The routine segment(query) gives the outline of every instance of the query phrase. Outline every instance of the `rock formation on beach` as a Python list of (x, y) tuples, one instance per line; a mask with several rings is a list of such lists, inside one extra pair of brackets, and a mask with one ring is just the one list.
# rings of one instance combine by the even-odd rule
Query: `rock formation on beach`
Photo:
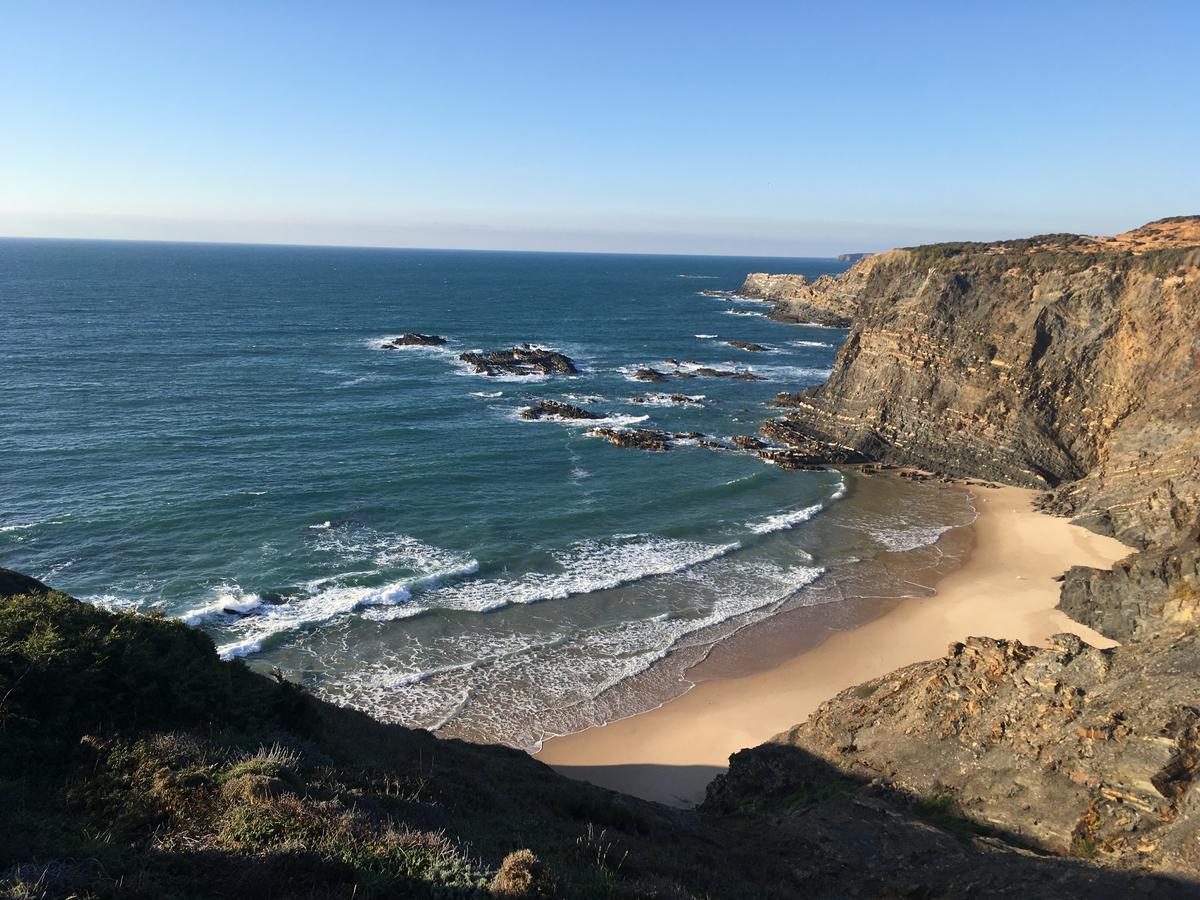
[(459, 359), (473, 368), (477, 374), (493, 377), (506, 374), (519, 376), (561, 374), (576, 374), (578, 370), (572, 360), (562, 353), (525, 343), (512, 349), (483, 352), (470, 352), (461, 354)]
[(805, 723), (731, 759), (731, 770), (710, 786), (707, 809), (785, 810), (788, 796), (821, 793), (848, 779), (984, 834), (1001, 834), (1008, 843), (1123, 870), (1164, 872), (1187, 880), (1184, 894), (1200, 895), (1200, 425), (1200, 217), (1175, 217), (1107, 239), (1057, 234), (990, 244), (949, 244), (896, 250), (870, 257), (819, 288), (856, 306), (855, 322), (826, 385), (776, 398), (785, 415), (766, 424), (762, 431), (814, 463), (877, 462), (1045, 488), (1044, 508), (1142, 549), (1107, 570), (1073, 567), (1063, 578), (1060, 609), (1123, 644), (1110, 650), (1094, 649), (1072, 635), (1059, 635), (1047, 649), (979, 636), (952, 647), (943, 659), (917, 664), (844, 692), (821, 706)]

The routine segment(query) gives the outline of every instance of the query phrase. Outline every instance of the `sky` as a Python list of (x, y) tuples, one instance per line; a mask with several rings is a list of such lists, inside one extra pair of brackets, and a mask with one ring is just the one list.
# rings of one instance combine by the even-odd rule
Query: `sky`
[(737, 2), (329, 2), (3, 2), (0, 67), (0, 235), (429, 247), (821, 256), (947, 239), (990, 239), (1053, 231), (1114, 233), (1156, 218), (1200, 211), (1200, 3), (1188, 2)]

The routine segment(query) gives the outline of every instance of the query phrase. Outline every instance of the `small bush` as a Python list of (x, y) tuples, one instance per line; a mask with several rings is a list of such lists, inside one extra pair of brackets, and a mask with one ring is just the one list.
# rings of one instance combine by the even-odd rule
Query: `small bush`
[(522, 849), (508, 854), (490, 883), (489, 888), (492, 894), (499, 897), (521, 898), (553, 895), (555, 888), (554, 880), (544, 865), (530, 849)]

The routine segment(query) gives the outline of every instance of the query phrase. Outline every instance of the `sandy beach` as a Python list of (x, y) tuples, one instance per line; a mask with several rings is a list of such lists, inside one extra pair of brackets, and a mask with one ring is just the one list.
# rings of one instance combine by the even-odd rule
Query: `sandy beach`
[(675, 805), (690, 805), (702, 799), (705, 785), (737, 750), (758, 744), (804, 720), (822, 702), (846, 688), (914, 662), (942, 655), (951, 643), (973, 635), (1013, 638), (1029, 643), (1043, 643), (1052, 634), (1070, 630), (1096, 646), (1112, 646), (1113, 642), (1055, 610), (1060, 585), (1054, 579), (1072, 565), (1106, 567), (1132, 551), (1126, 545), (1033, 510), (1034, 491), (1009, 487), (972, 489), (979, 516), (973, 524), (974, 546), (963, 565), (937, 583), (935, 596), (904, 600), (881, 617), (854, 629), (833, 634), (824, 642), (771, 669), (743, 677), (699, 681), (689, 692), (653, 711), (547, 741), (537, 757), (563, 773), (641, 797)]

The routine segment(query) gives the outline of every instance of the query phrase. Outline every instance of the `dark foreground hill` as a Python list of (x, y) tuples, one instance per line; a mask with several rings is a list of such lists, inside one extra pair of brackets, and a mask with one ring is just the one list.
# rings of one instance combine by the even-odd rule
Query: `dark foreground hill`
[(732, 797), (701, 812), (673, 810), (566, 779), (519, 751), (434, 738), (316, 700), (289, 683), (218, 658), (208, 637), (173, 620), (101, 611), (9, 571), (0, 575), (0, 897), (231, 897), (322, 898), (489, 896), (748, 898), (1006, 895), (1186, 896), (1186, 885), (1031, 852), (1002, 829), (982, 829), (943, 804), (938, 795), (910, 794), (842, 772), (795, 747), (779, 751), (807, 774), (779, 792)]

